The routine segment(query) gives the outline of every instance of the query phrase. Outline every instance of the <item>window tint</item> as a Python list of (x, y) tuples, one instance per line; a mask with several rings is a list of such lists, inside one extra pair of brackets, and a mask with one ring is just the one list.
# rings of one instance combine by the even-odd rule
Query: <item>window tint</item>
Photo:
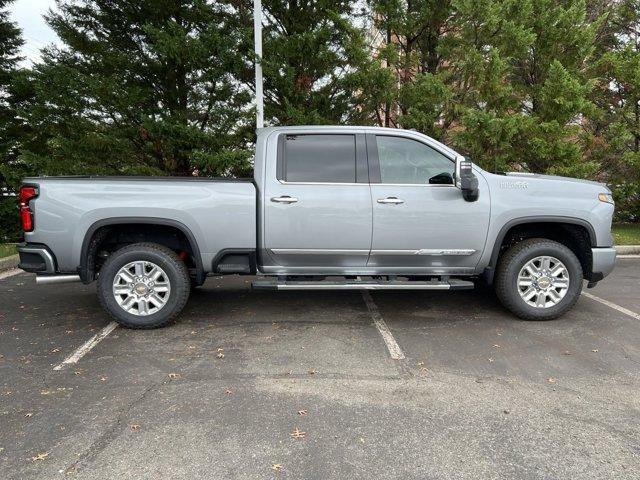
[(453, 184), (454, 163), (442, 154), (420, 142), (405, 138), (386, 136), (376, 136), (381, 178), (381, 183), (412, 184)]
[(291, 182), (320, 182), (343, 183), (356, 183), (356, 151), (354, 135), (286, 135), (283, 156), (284, 166), (283, 170), (284, 176), (283, 180)]

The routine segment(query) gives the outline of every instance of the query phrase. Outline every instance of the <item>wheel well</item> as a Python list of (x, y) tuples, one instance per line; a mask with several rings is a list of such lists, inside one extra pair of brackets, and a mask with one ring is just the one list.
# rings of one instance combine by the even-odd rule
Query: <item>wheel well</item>
[(99, 226), (88, 233), (83, 244), (80, 273), (82, 280), (86, 283), (92, 282), (108, 257), (120, 248), (134, 243), (147, 242), (157, 243), (173, 250), (183, 259), (189, 270), (190, 276), (201, 282), (204, 278), (199, 251), (194, 240), (187, 235), (181, 228), (171, 225), (148, 223), (118, 223)]
[(592, 271), (592, 257), (591, 248), (592, 242), (590, 233), (585, 226), (570, 223), (542, 222), (535, 222), (515, 225), (508, 230), (503, 237), (498, 249), (494, 251), (491, 264), (494, 270), (500, 256), (509, 248), (517, 243), (530, 238), (543, 238), (555, 241), (564, 245), (574, 253), (580, 262), (586, 279), (590, 279)]

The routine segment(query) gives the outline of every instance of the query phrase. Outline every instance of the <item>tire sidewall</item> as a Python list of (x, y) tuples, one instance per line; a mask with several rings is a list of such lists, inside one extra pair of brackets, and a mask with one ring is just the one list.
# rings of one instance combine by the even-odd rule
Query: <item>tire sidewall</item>
[[(505, 293), (509, 296), (509, 302), (528, 317), (536, 318), (542, 320), (555, 318), (564, 313), (574, 304), (582, 289), (583, 275), (581, 264), (575, 255), (566, 246), (556, 243), (545, 242), (537, 245), (533, 245), (517, 253), (506, 267), (505, 272), (505, 279), (507, 288)], [(558, 304), (548, 308), (538, 308), (528, 305), (520, 295), (517, 282), (520, 271), (528, 261), (540, 256), (549, 256), (554, 257), (561, 261), (567, 269), (569, 276), (569, 288), (565, 295)]]
[[(161, 323), (173, 315), (176, 309), (180, 309), (179, 300), (183, 295), (182, 289), (190, 289), (189, 284), (184, 284), (182, 276), (167, 256), (160, 251), (155, 251), (149, 248), (143, 248), (119, 253), (117, 251), (112, 258), (101, 269), (98, 279), (98, 286), (101, 298), (109, 312), (117, 318), (129, 324), (143, 327)], [(120, 307), (113, 295), (112, 286), (116, 274), (123, 266), (134, 261), (148, 261), (154, 263), (164, 270), (169, 280), (171, 289), (168, 300), (164, 307), (154, 314), (143, 316), (138, 316), (127, 312)]]

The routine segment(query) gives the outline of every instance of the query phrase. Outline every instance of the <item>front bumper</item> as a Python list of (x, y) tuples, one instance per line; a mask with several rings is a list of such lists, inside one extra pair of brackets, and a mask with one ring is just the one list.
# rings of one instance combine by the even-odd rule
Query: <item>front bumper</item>
[(17, 246), (17, 250), (19, 254), (20, 261), (18, 267), (25, 271), (40, 274), (46, 274), (50, 275), (56, 273), (56, 262), (53, 253), (44, 245), (40, 244), (22, 243)]
[(616, 259), (616, 251), (614, 247), (605, 247), (603, 248), (592, 248), (592, 276), (591, 281), (596, 282), (602, 279), (611, 273), (614, 268)]

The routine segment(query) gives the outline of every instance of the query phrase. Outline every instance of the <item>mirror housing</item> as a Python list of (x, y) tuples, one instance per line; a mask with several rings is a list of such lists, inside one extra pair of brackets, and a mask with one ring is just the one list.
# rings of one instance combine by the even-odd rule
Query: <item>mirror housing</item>
[(463, 156), (459, 155), (456, 157), (455, 176), (455, 186), (461, 190), (464, 199), (469, 202), (472, 202), (477, 200), (479, 196), (478, 180), (472, 169), (472, 162)]

